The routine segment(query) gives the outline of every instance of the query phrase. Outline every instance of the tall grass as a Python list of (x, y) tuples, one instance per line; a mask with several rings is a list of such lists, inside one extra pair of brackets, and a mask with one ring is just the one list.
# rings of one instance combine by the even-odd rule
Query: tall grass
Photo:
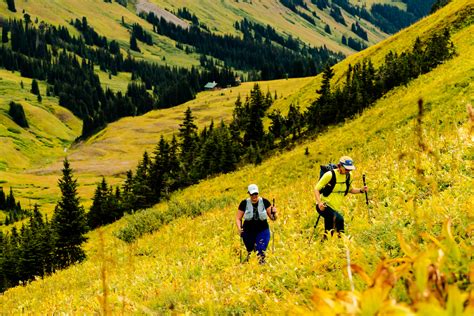
[[(474, 308), (473, 270), (474, 192), (473, 180), (474, 150), (472, 107), (468, 113), (472, 99), (474, 68), (470, 55), (474, 42), (474, 25), (454, 33), (453, 39), (458, 49), (458, 56), (403, 87), (397, 88), (361, 115), (287, 151), (276, 153), (261, 166), (247, 166), (236, 172), (210, 179), (171, 195), (170, 201), (159, 204), (147, 211), (90, 233), (86, 249), (88, 260), (45, 279), (8, 290), (0, 298), (0, 303), (4, 310), (14, 314), (24, 313), (201, 314), (409, 314), (443, 314), (472, 315)], [(343, 212), (346, 222), (346, 236), (321, 242), (322, 224), (317, 228), (313, 243), (308, 244), (316, 217), (312, 190), (317, 180), (319, 163), (334, 161), (344, 153), (353, 157), (357, 167), (353, 176), (355, 187), (362, 184), (362, 173), (366, 174), (369, 188), (370, 218), (363, 195), (348, 196)], [(248, 264), (239, 264), (239, 251), (243, 249), (234, 222), (238, 201), (246, 197), (246, 185), (257, 182), (264, 197), (275, 198), (280, 216), (277, 222), (271, 224), (276, 252), (269, 251), (267, 265), (259, 265), (254, 255)], [(150, 230), (134, 231), (133, 223), (170, 212), (172, 219)], [(131, 231), (133, 243), (125, 243), (114, 235), (119, 231)], [(351, 282), (347, 270), (347, 251), (350, 256)]]

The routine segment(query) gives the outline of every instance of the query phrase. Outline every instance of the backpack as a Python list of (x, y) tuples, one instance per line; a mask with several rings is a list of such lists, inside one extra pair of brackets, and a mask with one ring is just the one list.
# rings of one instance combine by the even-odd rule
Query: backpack
[[(326, 197), (330, 195), (332, 192), (336, 184), (336, 177), (334, 169), (337, 169), (337, 165), (332, 163), (327, 164), (329, 165), (320, 165), (320, 175), (319, 180), (326, 172), (331, 171), (332, 176), (331, 179), (327, 185), (320, 190), (321, 194)], [(346, 173), (346, 189), (344, 195), (345, 196), (347, 195), (349, 190), (350, 184), (350, 173)]]

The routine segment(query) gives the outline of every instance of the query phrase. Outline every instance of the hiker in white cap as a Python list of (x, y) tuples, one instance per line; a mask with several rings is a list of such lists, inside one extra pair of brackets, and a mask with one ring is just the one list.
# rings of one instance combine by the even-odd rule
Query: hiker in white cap
[(317, 204), (316, 209), (320, 216), (324, 218), (326, 233), (335, 231), (339, 233), (344, 231), (344, 219), (340, 212), (344, 196), (349, 193), (356, 194), (360, 194), (368, 191), (367, 185), (361, 188), (353, 188), (351, 179), (350, 178), (350, 172), (356, 169), (352, 159), (348, 156), (342, 156), (337, 165), (337, 169), (332, 169), (324, 174), (320, 179), (316, 185), (314, 192)]
[[(246, 261), (248, 260), (252, 251), (256, 251), (259, 258), (259, 263), (265, 263), (265, 254), (270, 238), (270, 231), (267, 217), (275, 221), (277, 217), (277, 211), (268, 200), (259, 196), (259, 190), (257, 184), (250, 184), (248, 187), (248, 191), (249, 197), (240, 202), (236, 216), (236, 224), (240, 235), (243, 240), (248, 253)], [(244, 220), (242, 224), (242, 219)]]

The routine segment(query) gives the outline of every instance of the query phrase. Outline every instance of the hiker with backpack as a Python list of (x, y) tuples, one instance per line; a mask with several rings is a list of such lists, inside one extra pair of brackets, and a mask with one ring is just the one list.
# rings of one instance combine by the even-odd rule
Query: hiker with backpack
[(253, 251), (256, 251), (260, 264), (265, 263), (265, 252), (270, 240), (270, 231), (267, 217), (274, 221), (277, 219), (277, 209), (266, 199), (259, 196), (259, 190), (257, 184), (250, 184), (248, 187), (248, 191), (249, 197), (240, 202), (236, 216), (236, 224), (240, 235), (244, 243), (248, 253), (245, 261), (247, 261)]
[(347, 156), (344, 156), (340, 158), (338, 165), (330, 164), (326, 166), (321, 166), (320, 180), (317, 183), (314, 191), (316, 200), (316, 209), (319, 215), (324, 218), (325, 231), (326, 235), (330, 230), (333, 234), (335, 231), (339, 233), (344, 231), (344, 219), (340, 212), (344, 197), (349, 193), (356, 194), (361, 194), (368, 191), (368, 187), (365, 185), (361, 188), (353, 188), (350, 173), (355, 167), (351, 158)]

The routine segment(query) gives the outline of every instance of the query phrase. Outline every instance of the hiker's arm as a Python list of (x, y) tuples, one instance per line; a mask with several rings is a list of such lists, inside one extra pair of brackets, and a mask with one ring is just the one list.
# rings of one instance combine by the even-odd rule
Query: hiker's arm
[(367, 192), (368, 192), (368, 188), (369, 187), (365, 186), (361, 188), (351, 188), (351, 190), (349, 192), (353, 194), (361, 194)]
[(314, 191), (316, 202), (317, 205), (320, 211), (323, 211), (325, 209), (325, 205), (323, 202), (322, 203), (320, 190), (322, 190), (330, 181), (332, 177), (332, 176), (331, 172), (326, 172), (320, 179), (316, 185)]
[(321, 197), (320, 191), (316, 188), (315, 188), (314, 192), (316, 200), (316, 203), (320, 211), (323, 211), (325, 208), (325, 204), (322, 202)]
[(269, 206), (266, 210), (267, 214), (268, 217), (274, 221), (276, 220), (277, 216), (277, 208), (273, 206)]
[(236, 214), (236, 223), (239, 234), (241, 234), (243, 232), (242, 223), (242, 219), (243, 217), (245, 212), (239, 209), (238, 210)]

